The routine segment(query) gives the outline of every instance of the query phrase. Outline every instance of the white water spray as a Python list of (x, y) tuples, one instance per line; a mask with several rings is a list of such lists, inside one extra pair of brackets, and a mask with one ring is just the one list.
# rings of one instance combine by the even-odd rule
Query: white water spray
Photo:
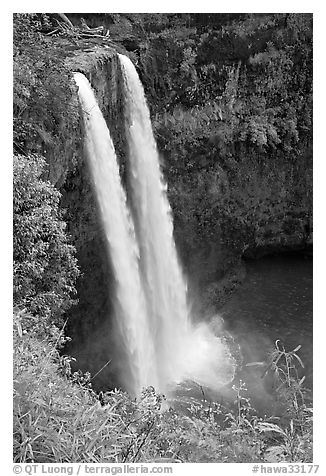
[[(187, 302), (187, 287), (178, 260), (173, 235), (173, 226), (170, 208), (161, 174), (157, 149), (152, 130), (149, 111), (146, 102), (142, 85), (135, 68), (129, 58), (119, 54), (125, 84), (126, 120), (127, 137), (129, 146), (129, 179), (132, 196), (132, 209), (135, 221), (136, 234), (139, 245), (141, 269), (148, 308), (149, 327), (156, 360), (158, 390), (165, 392), (168, 388), (185, 380), (192, 380), (201, 385), (216, 389), (233, 379), (234, 372), (234, 362), (225, 343), (214, 334), (206, 323), (194, 326), (191, 322)], [(141, 356), (145, 353), (139, 349)]]

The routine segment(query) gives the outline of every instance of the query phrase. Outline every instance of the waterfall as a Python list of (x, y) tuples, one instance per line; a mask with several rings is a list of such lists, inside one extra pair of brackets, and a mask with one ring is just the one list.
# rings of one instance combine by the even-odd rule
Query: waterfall
[(131, 394), (139, 394), (143, 386), (153, 385), (157, 387), (155, 364), (155, 357), (145, 298), (142, 286), (139, 267), (139, 250), (135, 236), (134, 226), (126, 202), (126, 196), (120, 180), (119, 169), (113, 144), (104, 118), (98, 106), (96, 98), (86, 77), (80, 73), (75, 73), (74, 78), (77, 85), (79, 98), (82, 109), (85, 131), (85, 146), (103, 225), (104, 231), (116, 281), (115, 314), (116, 331), (119, 339), (128, 357), (128, 371), (124, 377), (124, 385)]
[(166, 194), (166, 186), (162, 180), (155, 140), (153, 136), (148, 108), (146, 104), (143, 89), (133, 64), (126, 56), (119, 55), (123, 70), (124, 76), (127, 123), (126, 133), (129, 146), (129, 179), (136, 231), (140, 250), (144, 287), (148, 303), (152, 336), (155, 343), (158, 377), (160, 384), (165, 388), (168, 383), (179, 379), (179, 369), (175, 364), (183, 357), (177, 353), (181, 352), (184, 337), (189, 333), (189, 322), (186, 297), (187, 287), (179, 265), (173, 235), (173, 226), (170, 208)]
[(152, 385), (159, 392), (167, 393), (178, 384), (189, 380), (216, 390), (233, 379), (234, 363), (227, 346), (221, 338), (216, 336), (207, 323), (193, 325), (187, 303), (187, 287), (178, 258), (173, 236), (173, 221), (159, 162), (159, 158), (142, 85), (131, 61), (123, 55), (119, 55), (123, 78), (125, 102), (126, 134), (129, 149), (128, 192), (132, 210), (128, 210), (126, 194), (121, 182), (116, 155), (107, 125), (98, 105), (90, 84), (83, 74), (74, 72), (85, 126), (85, 147), (99, 207), (108, 250), (115, 277), (115, 337), (126, 356), (122, 379), (124, 387), (131, 395), (138, 396), (143, 388)]
[(131, 200), (137, 238), (139, 245), (142, 279), (148, 306), (149, 327), (154, 348), (157, 372), (158, 390), (166, 391), (169, 386), (180, 383), (185, 380), (192, 380), (200, 384), (216, 389), (232, 379), (234, 374), (234, 362), (224, 341), (216, 336), (207, 324), (193, 325), (187, 303), (187, 286), (179, 264), (173, 236), (173, 223), (165, 185), (161, 173), (157, 148), (152, 129), (149, 110), (146, 101), (143, 88), (134, 65), (127, 56), (119, 54), (125, 89), (126, 121), (126, 132), (129, 148), (129, 181), (131, 193)]

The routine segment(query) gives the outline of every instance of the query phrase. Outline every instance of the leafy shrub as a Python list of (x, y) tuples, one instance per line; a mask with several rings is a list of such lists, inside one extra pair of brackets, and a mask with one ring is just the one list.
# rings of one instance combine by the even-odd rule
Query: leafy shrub
[(73, 297), (75, 293), (74, 283), (78, 273), (77, 262), (74, 256), (74, 247), (70, 244), (66, 231), (66, 224), (63, 220), (63, 213), (59, 206), (60, 200), (60, 194), (51, 183), (43, 180), (42, 176), (45, 166), (45, 161), (41, 156), (32, 155), (28, 156), (14, 156), (13, 234), (14, 238), (14, 305), (21, 309), (25, 308), (34, 316), (38, 316), (44, 326), (51, 324), (61, 324), (62, 315), (73, 303)]
[(264, 371), (263, 376), (270, 370), (274, 376), (276, 389), (275, 390), (275, 396), (283, 406), (283, 412), (281, 418), (273, 418), (263, 421), (261, 418), (256, 424), (256, 428), (258, 432), (267, 436), (265, 445), (264, 456), (265, 461), (272, 462), (284, 461), (295, 462), (312, 462), (313, 458), (312, 449), (312, 417), (313, 411), (309, 392), (303, 385), (305, 377), (299, 377), (298, 366), (303, 369), (304, 365), (297, 352), (301, 349), (301, 344), (291, 351), (285, 351), (278, 340), (275, 344), (275, 348), (270, 356), (270, 360)]

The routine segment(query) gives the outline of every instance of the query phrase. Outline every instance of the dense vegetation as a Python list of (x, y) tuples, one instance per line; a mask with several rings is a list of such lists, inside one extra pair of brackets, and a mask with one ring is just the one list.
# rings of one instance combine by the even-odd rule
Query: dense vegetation
[(134, 401), (126, 394), (117, 390), (97, 396), (89, 386), (89, 377), (71, 372), (69, 358), (60, 357), (56, 349), (48, 343), (35, 338), (32, 333), (24, 335), (19, 320), (15, 320), (15, 332), (14, 378), (15, 383), (14, 406), (14, 462), (90, 462), (94, 463), (149, 462), (275, 462), (279, 461), (298, 462), (312, 462), (312, 409), (308, 403), (302, 383), (296, 376), (295, 368), (296, 354), (276, 349), (270, 364), (279, 387), (276, 398), (283, 405), (284, 413), (281, 419), (259, 417), (251, 405), (242, 382), (234, 387), (234, 404), (227, 406), (204, 399), (187, 402), (187, 412), (170, 408), (167, 412), (165, 400), (151, 388), (145, 389), (139, 401)]
[[(306, 177), (311, 169), (312, 115), (312, 15), (285, 14), (239, 16), (233, 22), (212, 16), (205, 24), (205, 18), (177, 18), (181, 25), (164, 25), (161, 30), (150, 33), (150, 39), (139, 43), (139, 65), (153, 112), (154, 125), (159, 146), (166, 162), (165, 168), (177, 231), (177, 238), (185, 260), (195, 252), (200, 243), (214, 240), (224, 244), (234, 258), (245, 250), (258, 248), (268, 241), (268, 236), (278, 236), (279, 243), (298, 229), (303, 236), (311, 225), (311, 202), (302, 207), (297, 197), (307, 189)], [(277, 176), (282, 168), (292, 169), (296, 178)], [(262, 179), (263, 174), (266, 180), (262, 187), (257, 185)]]
[[(252, 407), (241, 382), (234, 386), (234, 403), (225, 406), (205, 400), (188, 404), (188, 411), (160, 411), (167, 403), (152, 389), (145, 390), (139, 401), (134, 401), (120, 390), (98, 395), (92, 389), (92, 376), (71, 372), (71, 359), (59, 352), (69, 337), (65, 336), (66, 314), (77, 299), (75, 285), (79, 273), (75, 249), (68, 234), (59, 188), (77, 164), (81, 133), (77, 100), (69, 69), (65, 61), (67, 50), (79, 47), (73, 32), (61, 29), (53, 36), (47, 36), (59, 23), (51, 14), (16, 14), (14, 20), (14, 415), (14, 461), (19, 462), (124, 462), (151, 461), (202, 462), (312, 461), (312, 412), (302, 380), (297, 377), (295, 364), (302, 365), (295, 351), (287, 353), (277, 347), (268, 366), (275, 380), (275, 397), (284, 411), (279, 418), (260, 418)], [(308, 14), (119, 14), (85, 15), (89, 25), (106, 24), (115, 43), (128, 49), (138, 66), (150, 105), (155, 132), (163, 158), (176, 227), (176, 237), (186, 263), (203, 241), (219, 243), (227, 250), (220, 253), (222, 272), (246, 250), (264, 244), (270, 235), (283, 238), (298, 229), (304, 235), (310, 231), (311, 214), (310, 169), (312, 134), (312, 19)], [(70, 18), (77, 27), (81, 17), (73, 14)], [(284, 163), (289, 171), (280, 176)]]
[[(58, 179), (58, 170), (62, 169), (62, 164), (68, 163), (70, 168), (76, 166), (78, 156), (81, 133), (79, 119), (78, 104), (75, 87), (71, 77), (71, 73), (65, 63), (67, 45), (58, 44), (48, 38), (40, 32), (49, 25), (50, 21), (47, 15), (23, 14), (15, 14), (14, 19), (13, 69), (14, 75), (13, 108), (14, 122), (13, 138), (15, 152), (26, 156), (31, 153), (46, 157), (51, 166), (48, 170), (44, 170), (44, 176), (48, 176), (51, 181), (55, 183)], [(61, 182), (65, 179), (63, 175)]]
[(41, 177), (45, 163), (41, 157), (34, 155), (24, 156), (16, 155), (14, 159), (14, 201), (13, 206), (14, 220), (13, 224), (14, 244), (14, 303), (17, 308), (26, 310), (32, 315), (37, 316), (37, 324), (42, 324), (44, 332), (53, 326), (61, 327), (62, 323), (62, 315), (73, 303), (72, 297), (76, 292), (74, 286), (75, 280), (78, 275), (78, 269), (73, 246), (68, 242), (68, 238), (65, 232), (66, 224), (62, 218), (62, 211), (59, 206), (60, 194), (49, 181), (44, 181)]

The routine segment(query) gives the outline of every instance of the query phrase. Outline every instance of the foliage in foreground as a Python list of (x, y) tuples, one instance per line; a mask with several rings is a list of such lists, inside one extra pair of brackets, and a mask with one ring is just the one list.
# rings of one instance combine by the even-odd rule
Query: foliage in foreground
[(270, 365), (280, 374), (278, 394), (280, 398), (285, 394), (286, 409), (282, 422), (256, 416), (249, 399), (245, 397), (245, 389), (242, 382), (235, 387), (235, 403), (229, 408), (206, 400), (190, 403), (186, 412), (170, 408), (162, 396), (156, 394), (153, 388), (145, 389), (139, 401), (132, 400), (127, 394), (117, 390), (98, 396), (91, 390), (91, 377), (71, 373), (68, 357), (60, 357), (55, 347), (46, 340), (42, 341), (23, 329), (19, 316), (16, 316), (14, 333), (15, 345), (14, 368), (14, 462), (79, 462), (106, 463), (169, 461), (174, 462), (274, 462), (279, 461), (312, 462), (312, 422), (311, 409), (306, 405), (302, 383), (296, 378), (294, 368), (295, 352), (289, 353), (277, 350)]

